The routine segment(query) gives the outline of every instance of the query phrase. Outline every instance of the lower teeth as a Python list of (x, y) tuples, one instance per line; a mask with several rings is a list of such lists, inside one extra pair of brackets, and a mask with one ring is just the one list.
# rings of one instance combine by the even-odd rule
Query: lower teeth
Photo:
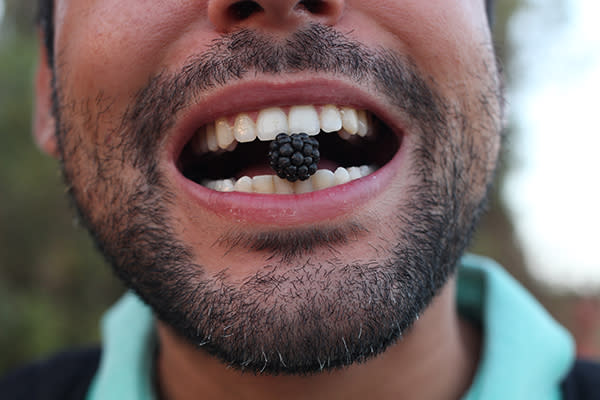
[(222, 192), (239, 192), (265, 194), (299, 194), (312, 192), (343, 184), (366, 176), (375, 171), (375, 167), (364, 165), (363, 166), (346, 168), (342, 167), (337, 168), (335, 172), (324, 169), (318, 170), (315, 174), (305, 181), (297, 181), (293, 183), (286, 180), (282, 179), (275, 175), (260, 175), (252, 178), (245, 176), (238, 179), (231, 179), (204, 181), (202, 184), (207, 188)]

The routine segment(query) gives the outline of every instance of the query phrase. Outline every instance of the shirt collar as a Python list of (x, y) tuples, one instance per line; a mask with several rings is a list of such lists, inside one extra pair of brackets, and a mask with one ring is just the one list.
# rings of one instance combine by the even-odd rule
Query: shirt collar
[(153, 380), (153, 359), (156, 340), (153, 315), (149, 307), (142, 302), (134, 293), (128, 292), (104, 315), (102, 322), (103, 345), (100, 365), (88, 392), (86, 400), (103, 400), (108, 399), (121, 400), (155, 400)]
[(483, 342), (482, 357), (473, 384), (463, 400), (488, 399), (561, 399), (560, 383), (574, 361), (574, 343), (567, 331), (555, 321), (530, 294), (526, 291), (503, 269), (489, 259), (467, 254), (462, 260), (462, 265), (458, 273), (457, 303), (461, 313), (468, 318), (474, 318), (481, 323), (483, 331)]

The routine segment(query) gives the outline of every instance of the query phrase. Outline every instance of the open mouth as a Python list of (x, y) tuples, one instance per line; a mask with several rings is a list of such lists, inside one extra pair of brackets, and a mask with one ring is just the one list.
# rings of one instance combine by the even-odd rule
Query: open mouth
[[(176, 165), (184, 177), (207, 188), (221, 192), (234, 192), (268, 194), (303, 194), (338, 186), (370, 175), (390, 161), (400, 148), (401, 139), (373, 114), (366, 110), (331, 105), (299, 105), (288, 107), (272, 107), (218, 119), (198, 129), (183, 149)], [(316, 138), (319, 142), (320, 160), (315, 173), (307, 179), (293, 182), (278, 177), (269, 165), (269, 144), (280, 133), (288, 134), (303, 133)]]

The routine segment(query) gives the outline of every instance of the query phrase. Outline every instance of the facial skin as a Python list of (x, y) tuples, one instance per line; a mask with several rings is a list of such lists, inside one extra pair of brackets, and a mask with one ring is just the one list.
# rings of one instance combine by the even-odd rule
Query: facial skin
[[(118, 275), (156, 310), (165, 352), (172, 333), (233, 367), (258, 373), (291, 375), (317, 372), (366, 361), (392, 347), (402, 335), (410, 343), (414, 331), (443, 330), (432, 315), (453, 313), (452, 304), (452, 274), (483, 207), (497, 161), (500, 142), (501, 114), (500, 84), (482, 0), (387, 1), (327, 0), (314, 9), (289, 0), (258, 0), (262, 9), (237, 18), (231, 12), (232, 1), (173, 1), (155, 2), (103, 0), (62, 1), (55, 5), (55, 115), (49, 113), (50, 72), (42, 65), (38, 79), (37, 138), (44, 148), (60, 157), (72, 198), (84, 222)], [(184, 178), (177, 164), (183, 147), (195, 129), (217, 118), (268, 107), (331, 103), (369, 109), (402, 141), (396, 156), (375, 174), (342, 188), (329, 189), (331, 198), (348, 196), (344, 207), (329, 207), (319, 192), (285, 198), (212, 192)]]

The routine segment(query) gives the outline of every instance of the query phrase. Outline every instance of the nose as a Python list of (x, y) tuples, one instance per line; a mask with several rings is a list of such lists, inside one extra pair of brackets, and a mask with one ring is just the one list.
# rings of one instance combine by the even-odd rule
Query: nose
[(272, 30), (284, 30), (293, 29), (299, 25), (308, 21), (330, 25), (334, 25), (339, 19), (343, 12), (345, 0), (208, 0), (208, 17), (219, 32), (230, 32), (237, 29), (249, 27), (256, 28), (264, 28)]

